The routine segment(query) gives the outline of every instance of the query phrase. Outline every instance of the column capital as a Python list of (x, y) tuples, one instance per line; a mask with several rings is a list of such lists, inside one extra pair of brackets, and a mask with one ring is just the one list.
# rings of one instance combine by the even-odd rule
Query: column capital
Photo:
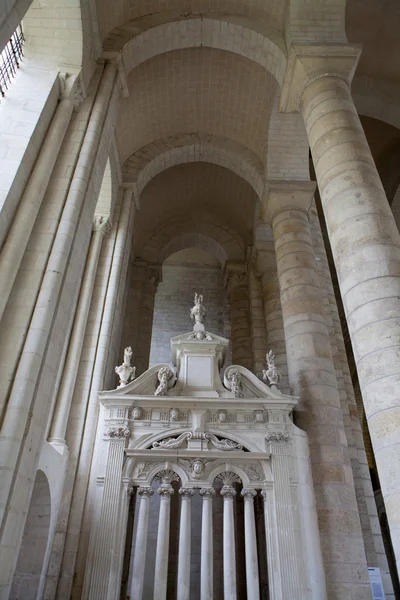
[(227, 261), (224, 272), (224, 285), (227, 289), (228, 293), (235, 289), (239, 287), (247, 287), (247, 266), (245, 262), (239, 261)]
[(212, 499), (212, 497), (216, 495), (215, 489), (210, 487), (211, 488), (201, 488), (199, 493), (203, 498)]
[(224, 500), (226, 499), (233, 500), (236, 495), (237, 494), (235, 489), (232, 486), (228, 485), (224, 485), (221, 490), (220, 493), (224, 498)]
[(194, 494), (195, 491), (194, 488), (180, 488), (178, 493), (184, 498), (191, 499), (191, 498)]
[(241, 496), (243, 497), (245, 501), (253, 501), (255, 496), (257, 495), (257, 491), (255, 490), (243, 488), (241, 492)]
[(150, 497), (154, 494), (154, 490), (150, 487), (145, 486), (141, 486), (137, 488), (137, 494), (142, 497)]
[(171, 484), (166, 483), (162, 483), (160, 487), (158, 488), (157, 492), (161, 497), (161, 498), (165, 497), (169, 497), (174, 494), (174, 490)]
[(93, 221), (93, 231), (98, 231), (102, 234), (105, 235), (109, 232), (111, 227), (109, 219), (100, 215), (95, 215)]
[(300, 109), (302, 94), (309, 84), (322, 77), (329, 76), (339, 77), (349, 85), (353, 78), (361, 53), (361, 46), (351, 44), (322, 45), (313, 44), (295, 44), (290, 49), (282, 89), (279, 108), (280, 112), (298, 112)]
[(266, 187), (261, 205), (261, 214), (263, 219), (268, 223), (272, 225), (273, 219), (282, 212), (288, 210), (299, 210), (308, 213), (310, 207), (313, 199), (316, 187), (316, 183), (311, 181), (268, 181)]

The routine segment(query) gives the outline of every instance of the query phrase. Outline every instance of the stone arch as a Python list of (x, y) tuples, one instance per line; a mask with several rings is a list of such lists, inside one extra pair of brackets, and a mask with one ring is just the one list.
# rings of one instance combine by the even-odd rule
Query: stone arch
[(19, 598), (40, 598), (45, 581), (44, 565), (50, 527), (51, 507), (51, 499), (49, 483), (44, 471), (38, 470), (36, 476), (26, 521), (10, 595), (10, 599), (15, 600)]
[(233, 231), (225, 227), (225, 228), (215, 223), (197, 221), (187, 214), (185, 219), (177, 221), (173, 219), (168, 221), (148, 238), (147, 242), (143, 246), (138, 252), (141, 258), (150, 263), (160, 264), (163, 251), (172, 239), (180, 236), (197, 234), (206, 236), (222, 247), (229, 260), (244, 260), (245, 250), (242, 239)]
[(160, 256), (160, 260), (161, 264), (170, 256), (176, 252), (191, 247), (205, 250), (220, 261), (222, 269), (228, 259), (228, 255), (222, 245), (214, 239), (203, 234), (191, 232), (192, 233), (183, 234), (179, 235), (172, 239), (167, 244), (161, 251)]
[(148, 145), (137, 152), (126, 161), (124, 167), (124, 180), (136, 182), (138, 196), (152, 178), (164, 170), (174, 166), (191, 162), (209, 162), (229, 169), (249, 183), (261, 200), (264, 188), (264, 176), (262, 163), (252, 151), (237, 142), (222, 137), (202, 134), (185, 134), (160, 140)]
[[(235, 22), (206, 17), (186, 19), (181, 16), (182, 20), (178, 20), (153, 26), (133, 38), (131, 33), (124, 39), (123, 33), (126, 26), (121, 27), (122, 32), (114, 31), (113, 35), (117, 38), (121, 36), (125, 43), (122, 49), (123, 60), (127, 75), (140, 64), (159, 54), (163, 54), (172, 51), (195, 47), (208, 47), (235, 53), (256, 62), (266, 69), (274, 78), (280, 87), (282, 83), (286, 66), (285, 46), (279, 33), (275, 31), (271, 38), (254, 30), (248, 22), (244, 25), (240, 23), (240, 18), (235, 18)], [(114, 45), (106, 41), (105, 47), (110, 50)]]

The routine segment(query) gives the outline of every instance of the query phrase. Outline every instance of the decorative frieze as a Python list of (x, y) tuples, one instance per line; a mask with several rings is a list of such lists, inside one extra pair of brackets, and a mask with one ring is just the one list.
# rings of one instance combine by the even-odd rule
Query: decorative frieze
[(281, 431), (273, 430), (272, 431), (268, 431), (266, 434), (266, 440), (272, 443), (284, 443), (288, 442), (291, 436), (290, 432), (285, 431)]
[(113, 428), (109, 428), (106, 432), (106, 434), (109, 438), (116, 439), (125, 439), (129, 437), (130, 436), (130, 432), (129, 428), (123, 427), (117, 427)]
[(176, 438), (170, 437), (160, 441), (153, 442), (152, 447), (155, 448), (163, 448), (174, 449), (180, 447), (186, 441), (193, 439), (200, 439), (209, 441), (213, 446), (219, 450), (225, 451), (238, 450), (243, 450), (243, 445), (237, 443), (232, 440), (225, 438), (220, 439), (212, 433), (194, 432), (184, 432)]

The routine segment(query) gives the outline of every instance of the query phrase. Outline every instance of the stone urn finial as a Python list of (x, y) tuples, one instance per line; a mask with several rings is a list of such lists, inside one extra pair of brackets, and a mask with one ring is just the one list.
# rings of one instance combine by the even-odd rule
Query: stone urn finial
[(135, 375), (136, 367), (131, 367), (132, 350), (131, 346), (124, 349), (124, 362), (119, 366), (115, 366), (115, 371), (120, 379), (120, 385), (116, 388), (118, 389), (127, 385), (130, 379), (134, 379)]
[(264, 382), (272, 388), (278, 389), (278, 385), (280, 380), (280, 374), (278, 370), (275, 365), (275, 357), (271, 349), (266, 355), (267, 369), (262, 370), (262, 375)]
[(198, 295), (196, 291), (194, 299), (194, 305), (190, 311), (190, 317), (195, 320), (194, 328), (193, 326), (194, 331), (199, 330), (204, 330), (204, 322), (206, 315), (206, 310), (203, 304), (203, 295), (199, 294)]

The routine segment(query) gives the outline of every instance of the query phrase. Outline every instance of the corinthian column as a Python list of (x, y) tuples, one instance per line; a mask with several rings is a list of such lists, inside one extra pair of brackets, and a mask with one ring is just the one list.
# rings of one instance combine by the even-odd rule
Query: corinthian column
[(133, 568), (133, 572), (131, 585), (130, 598), (137, 600), (142, 600), (144, 579), (145, 571), (149, 516), (150, 506), (150, 499), (154, 492), (151, 487), (139, 487), (137, 493), (140, 499), (138, 517), (138, 523), (136, 535)]
[(283, 110), (298, 110), (302, 112), (314, 163), (320, 194), (355, 358), (370, 433), (373, 445), (395, 553), (398, 565), (400, 557), (400, 376), (400, 237), (352, 98), (349, 87), (360, 53), (359, 47), (342, 45), (338, 46), (297, 46), (291, 50), (282, 101)]
[(191, 548), (191, 500), (194, 493), (194, 488), (182, 488), (178, 491), (181, 496), (181, 514), (180, 519), (179, 542), (178, 567), (177, 599), (181, 600), (190, 600), (190, 570)]
[(200, 596), (201, 600), (213, 600), (213, 538), (212, 515), (212, 500), (215, 495), (215, 490), (212, 488), (202, 488), (199, 494), (203, 497), (202, 518), (201, 543), (201, 587)]
[(234, 499), (236, 492), (232, 486), (228, 485), (224, 485), (220, 492), (224, 499), (223, 506), (223, 565), (224, 587), (224, 598), (231, 600), (236, 600), (237, 596), (236, 581), (236, 563), (235, 540), (234, 505)]
[(154, 600), (165, 600), (167, 591), (168, 562), (170, 519), (170, 511), (171, 497), (174, 491), (171, 485), (167, 483), (162, 483), (158, 490), (160, 497), (160, 506), (157, 540), (154, 588)]
[(247, 600), (260, 600), (259, 579), (258, 566), (257, 547), (254, 508), (254, 498), (257, 492), (254, 490), (242, 489), (241, 495), (244, 499), (245, 550), (246, 574)]
[[(370, 598), (370, 589), (362, 535), (343, 422), (343, 417), (319, 281), (315, 266), (315, 257), (309, 227), (308, 212), (313, 196), (315, 184), (308, 182), (270, 182), (263, 206), (263, 216), (273, 227), (288, 362), (289, 382), (293, 393), (301, 398), (297, 413), (297, 424), (308, 433), (317, 510), (329, 598), (341, 598), (345, 592), (357, 589), (359, 593), (364, 588), (365, 598)], [(344, 548), (342, 552), (331, 552), (331, 544)], [(354, 575), (353, 564), (357, 564), (357, 576)], [(353, 566), (349, 568), (349, 555)], [(337, 580), (342, 582), (338, 589)]]

